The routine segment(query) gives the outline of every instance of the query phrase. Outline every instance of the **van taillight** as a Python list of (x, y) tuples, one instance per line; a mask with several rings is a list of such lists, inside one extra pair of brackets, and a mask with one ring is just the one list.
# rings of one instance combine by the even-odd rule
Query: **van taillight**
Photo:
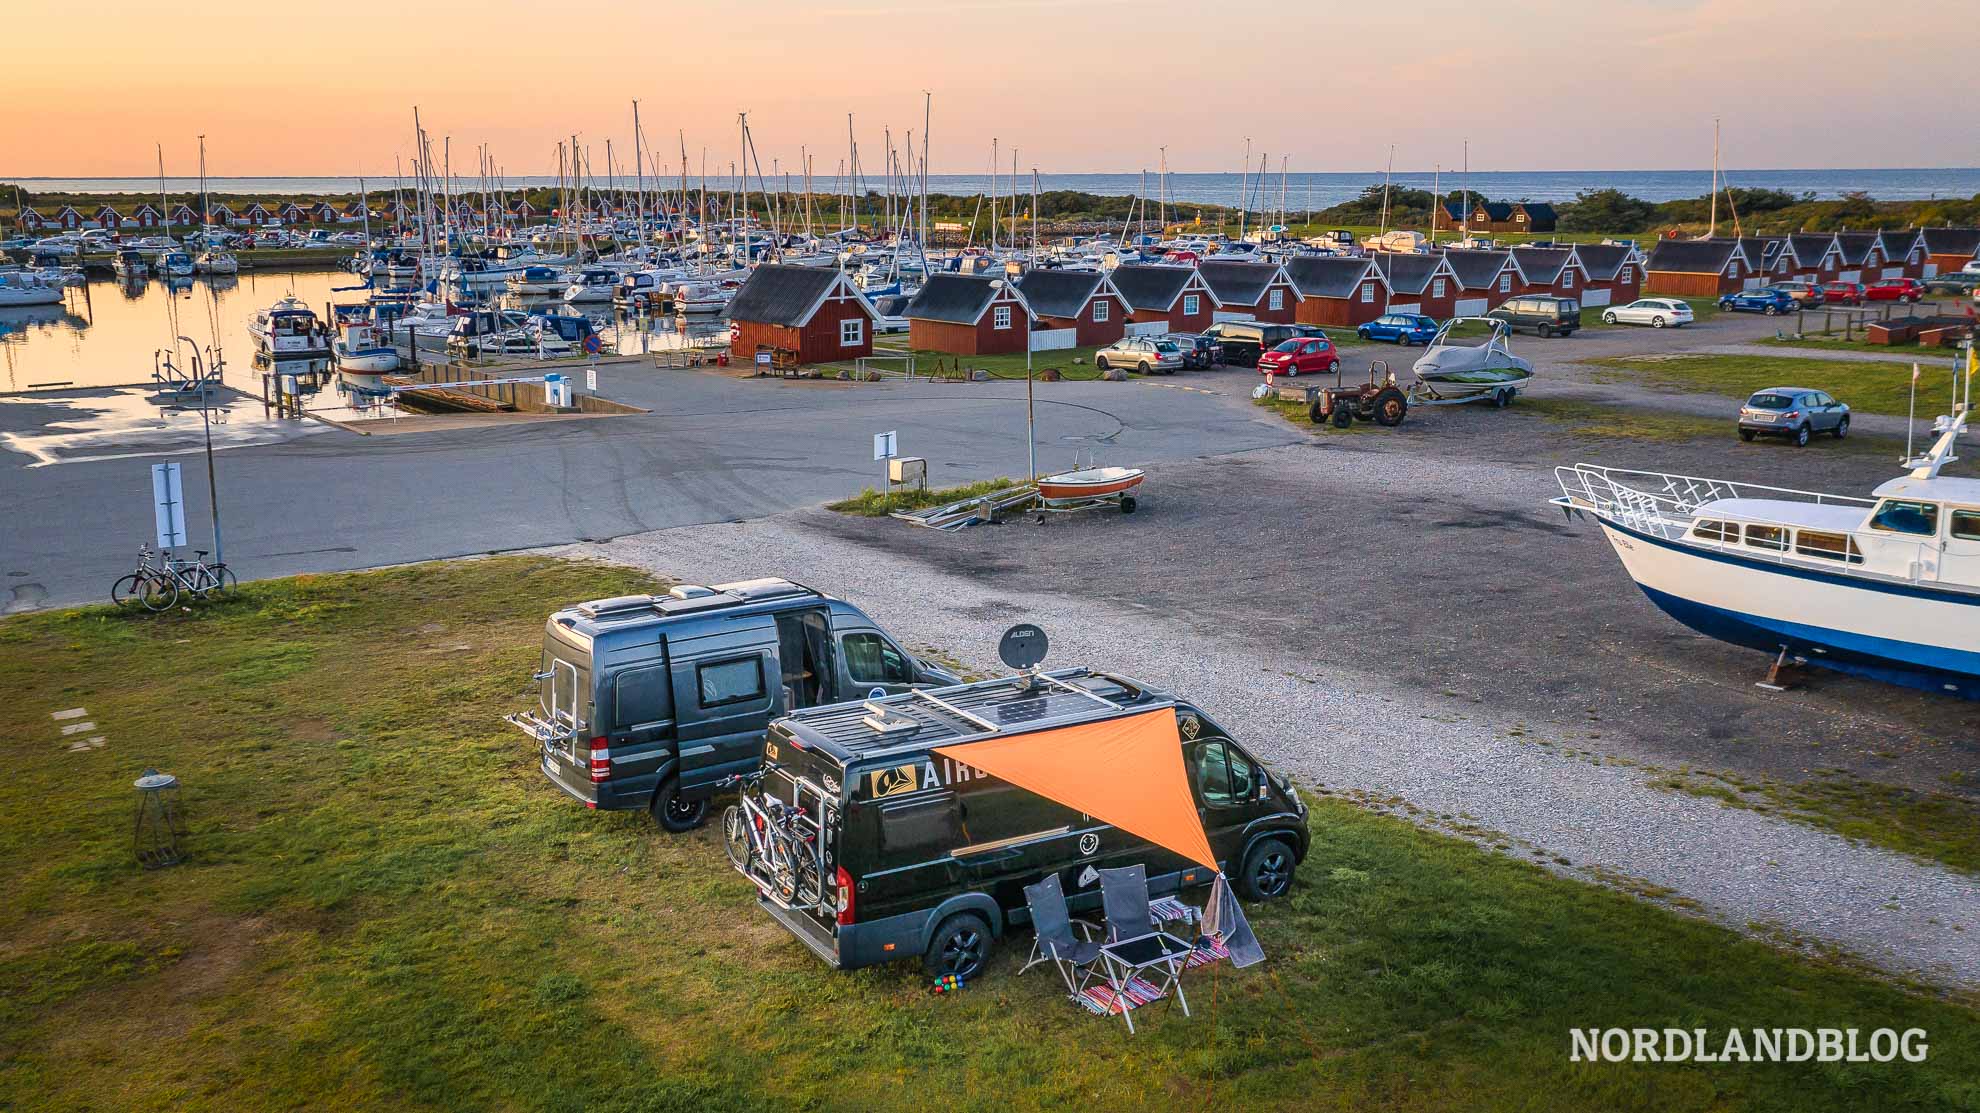
[(589, 740), (589, 775), (592, 783), (602, 783), (610, 778), (610, 755), (607, 738), (600, 736)]
[(837, 925), (849, 925), (853, 923), (855, 914), (853, 881), (845, 867), (839, 866), (835, 873), (835, 882), (837, 889)]

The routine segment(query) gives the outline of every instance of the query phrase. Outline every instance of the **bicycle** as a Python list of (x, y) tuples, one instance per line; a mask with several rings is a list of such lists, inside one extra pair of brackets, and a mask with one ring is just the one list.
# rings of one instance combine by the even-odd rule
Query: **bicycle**
[(748, 791), (760, 784), (764, 771), (727, 778), (718, 787), (738, 786), (741, 791), (738, 803), (725, 809), (723, 825), (725, 849), (734, 867), (761, 885), (766, 884), (783, 904), (812, 908), (823, 901), (823, 890), (816, 831), (802, 810), (772, 798), (756, 801)]
[(197, 598), (224, 593), (238, 586), (238, 578), (223, 562), (208, 564), (204, 559), (208, 551), (195, 549), (196, 557), (191, 561), (175, 559), (166, 554), (161, 564), (153, 564), (153, 551), (146, 542), (141, 545), (137, 569), (114, 583), (111, 592), (113, 603), (121, 607), (135, 602), (149, 611), (162, 612), (177, 604), (181, 591)]

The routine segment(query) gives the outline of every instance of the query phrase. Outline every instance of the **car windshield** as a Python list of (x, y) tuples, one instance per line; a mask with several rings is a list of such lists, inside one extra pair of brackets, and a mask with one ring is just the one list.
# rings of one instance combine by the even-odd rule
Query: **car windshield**
[(1281, 343), (1273, 349), (1275, 352), (1288, 353), (1294, 353), (1299, 351), (1305, 341), (1299, 340), (1289, 340)]
[(1792, 396), (1778, 393), (1764, 392), (1755, 395), (1750, 398), (1748, 404), (1750, 408), (1772, 410), (1784, 410), (1795, 404)]

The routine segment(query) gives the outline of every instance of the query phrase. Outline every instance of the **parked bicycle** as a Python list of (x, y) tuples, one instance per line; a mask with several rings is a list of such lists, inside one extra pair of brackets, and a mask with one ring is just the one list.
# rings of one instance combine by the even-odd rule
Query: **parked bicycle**
[(734, 776), (722, 782), (722, 787), (740, 786), (740, 801), (724, 812), (724, 844), (731, 862), (748, 877), (767, 883), (780, 901), (802, 907), (817, 906), (823, 898), (816, 826), (802, 810), (770, 797), (759, 799), (750, 792), (761, 783), (764, 771)]
[(141, 545), (136, 570), (114, 582), (111, 593), (113, 602), (119, 606), (138, 605), (149, 611), (161, 612), (176, 605), (182, 593), (196, 599), (224, 593), (238, 586), (237, 576), (223, 563), (207, 563), (207, 550), (196, 550), (194, 560), (174, 559), (168, 552), (159, 557), (147, 543)]

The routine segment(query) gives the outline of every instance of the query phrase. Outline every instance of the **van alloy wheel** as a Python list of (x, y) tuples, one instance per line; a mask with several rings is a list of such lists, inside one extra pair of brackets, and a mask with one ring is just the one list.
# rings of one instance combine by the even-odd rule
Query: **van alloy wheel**
[(946, 918), (932, 936), (928, 950), (924, 957), (924, 968), (930, 976), (953, 974), (966, 980), (979, 975), (986, 964), (991, 945), (989, 924), (979, 915), (974, 913), (959, 913)]
[(1280, 839), (1267, 838), (1254, 845), (1246, 855), (1240, 884), (1246, 895), (1255, 900), (1268, 900), (1282, 896), (1289, 890), (1296, 862), (1292, 849)]
[(685, 800), (678, 795), (678, 780), (669, 780), (656, 792), (649, 809), (659, 827), (671, 833), (684, 833), (703, 825), (709, 809), (709, 800), (705, 797), (693, 800)]

